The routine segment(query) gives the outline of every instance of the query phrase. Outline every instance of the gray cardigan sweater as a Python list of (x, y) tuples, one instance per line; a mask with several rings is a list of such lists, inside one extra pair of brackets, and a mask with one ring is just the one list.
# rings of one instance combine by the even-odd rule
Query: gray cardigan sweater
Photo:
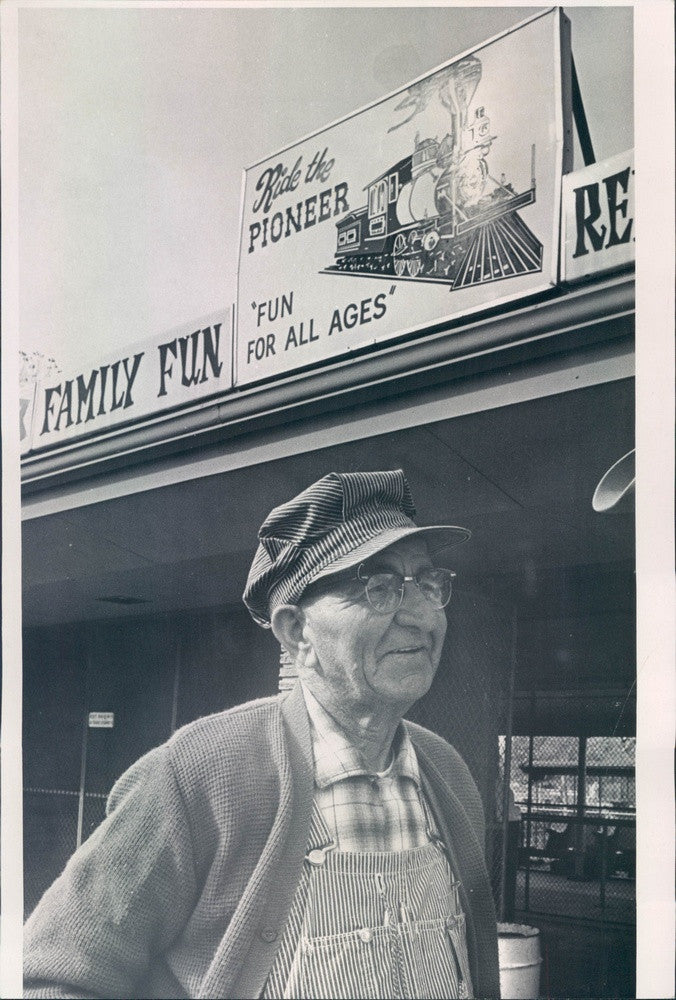
[[(309, 722), (299, 684), (289, 695), (258, 700), (193, 722), (134, 764), (118, 781), (110, 794), (107, 818), (76, 853), (29, 918), (24, 931), (25, 996), (73, 998), (156, 997), (251, 998), (259, 996), (271, 968), (300, 875), (309, 831), (313, 791), (313, 766)], [(463, 760), (445, 741), (420, 726), (406, 723), (417, 754), (423, 786), (462, 884), (472, 976), (477, 997), (499, 997), (496, 922), (483, 856), (484, 821), (480, 798)]]

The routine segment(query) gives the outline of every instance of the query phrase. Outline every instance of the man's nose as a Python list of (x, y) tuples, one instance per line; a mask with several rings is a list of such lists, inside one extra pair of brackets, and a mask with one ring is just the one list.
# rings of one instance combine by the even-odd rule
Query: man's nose
[(404, 591), (401, 604), (398, 610), (398, 616), (401, 620), (406, 619), (410, 619), (418, 624), (423, 620), (432, 619), (437, 613), (433, 606), (424, 596), (414, 579), (407, 577), (404, 582)]

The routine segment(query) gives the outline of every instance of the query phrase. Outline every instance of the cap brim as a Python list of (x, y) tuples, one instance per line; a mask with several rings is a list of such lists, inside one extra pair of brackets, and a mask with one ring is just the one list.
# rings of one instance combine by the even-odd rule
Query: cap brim
[(428, 545), (430, 555), (435, 555), (453, 546), (467, 541), (471, 536), (469, 529), (457, 526), (400, 527), (391, 528), (364, 542), (348, 553), (330, 564), (314, 576), (310, 582), (338, 573), (355, 566), (399, 541), (405, 538), (422, 537)]

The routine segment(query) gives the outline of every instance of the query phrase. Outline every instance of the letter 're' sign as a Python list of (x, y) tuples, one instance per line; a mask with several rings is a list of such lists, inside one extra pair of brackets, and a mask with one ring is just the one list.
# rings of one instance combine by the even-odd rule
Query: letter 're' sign
[(563, 177), (562, 277), (564, 281), (569, 282), (626, 266), (635, 261), (634, 164), (633, 149), (625, 153), (586, 167)]

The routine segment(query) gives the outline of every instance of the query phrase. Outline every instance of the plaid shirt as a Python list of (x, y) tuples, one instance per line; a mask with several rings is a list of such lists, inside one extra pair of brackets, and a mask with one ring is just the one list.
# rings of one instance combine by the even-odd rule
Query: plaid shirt
[(357, 852), (403, 851), (422, 846), (430, 840), (429, 830), (432, 820), (423, 803), (417, 759), (410, 738), (400, 723), (393, 742), (394, 757), (386, 771), (377, 774), (366, 768), (358, 752), (350, 743), (345, 733), (308, 690), (303, 687), (310, 723), (315, 766), (315, 801), (339, 851)]

